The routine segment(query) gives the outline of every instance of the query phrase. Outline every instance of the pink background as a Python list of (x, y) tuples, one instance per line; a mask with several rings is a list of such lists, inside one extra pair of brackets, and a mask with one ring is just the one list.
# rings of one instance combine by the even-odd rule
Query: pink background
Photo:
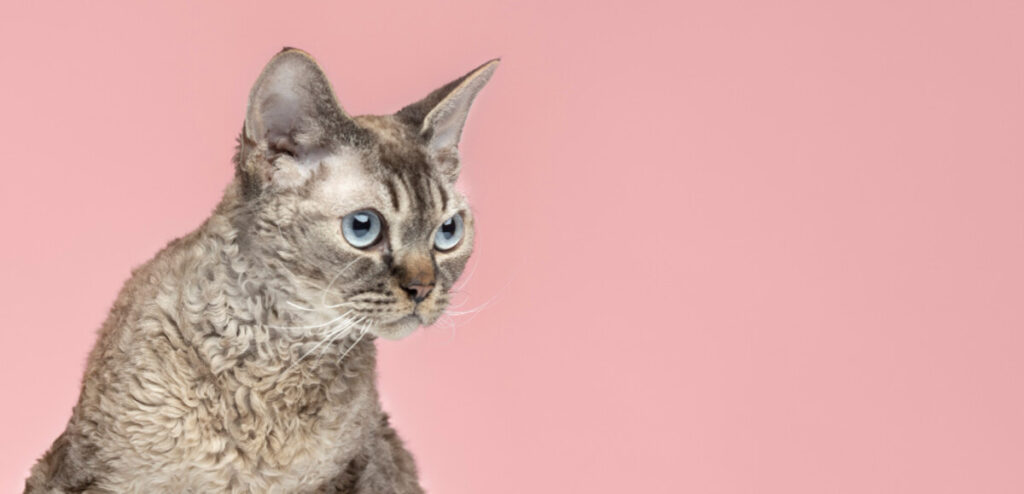
[(0, 22), (0, 138), (3, 142), (0, 364), (0, 491), (18, 492), (28, 468), (65, 426), (94, 334), (130, 269), (205, 219), (233, 173), (229, 160), (250, 85), (271, 54), (288, 44), (317, 55), (350, 113), (390, 112), (491, 57), (503, 56), (502, 66), (476, 103), (464, 139), (465, 185), (477, 209), (478, 245), (462, 308), (487, 307), (380, 349), (384, 402), (418, 459), (424, 483), (432, 493), (982, 493), (1024, 493), (1024, 5), (1020, 2), (756, 1), (644, 2), (467, 1), (372, 2), (148, 4), (6, 2)]

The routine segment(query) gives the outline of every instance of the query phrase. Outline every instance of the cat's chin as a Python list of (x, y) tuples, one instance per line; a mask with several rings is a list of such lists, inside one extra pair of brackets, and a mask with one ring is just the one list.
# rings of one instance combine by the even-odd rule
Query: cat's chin
[(419, 317), (413, 315), (409, 315), (388, 324), (372, 328), (371, 333), (379, 337), (390, 340), (397, 340), (405, 338), (415, 331), (422, 323)]

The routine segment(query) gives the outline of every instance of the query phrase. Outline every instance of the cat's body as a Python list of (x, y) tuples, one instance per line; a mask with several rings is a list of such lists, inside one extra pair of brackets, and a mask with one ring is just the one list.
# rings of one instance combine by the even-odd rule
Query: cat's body
[[(89, 359), (82, 395), (61, 448), (55, 448), (41, 464), (44, 476), (60, 475), (70, 481), (60, 486), (73, 492), (84, 486), (115, 492), (266, 492), (273, 486), (280, 492), (296, 492), (309, 487), (308, 482), (336, 474), (379, 429), (382, 420), (373, 383), (374, 343), (365, 337), (339, 362), (339, 354), (354, 343), (351, 337), (326, 347), (323, 358), (316, 352), (285, 373), (302, 347), (300, 340), (283, 340), (264, 324), (257, 324), (264, 307), (237, 307), (236, 300), (264, 301), (267, 306), (279, 305), (259, 292), (287, 291), (289, 280), (255, 278), (230, 267), (247, 262), (233, 253), (230, 222), (220, 211), (198, 231), (169, 245), (156, 258), (137, 270), (124, 288)], [(302, 325), (297, 317), (291, 324)]]
[(135, 272), (121, 292), (89, 358), (80, 398), (68, 427), (32, 471), (25, 492), (311, 492), (416, 493), (420, 491), (413, 461), (381, 411), (375, 384), (375, 336), (399, 337), (438, 318), (447, 301), (447, 292), (463, 268), (472, 244), (472, 219), (464, 198), (453, 188), (458, 169), (456, 146), (469, 104), (495, 68), (492, 61), (392, 116), (347, 117), (336, 103), (325, 78), (308, 54), (288, 49), (273, 59), (254, 88), (236, 162), (239, 172), (212, 216), (196, 232), (175, 241)]

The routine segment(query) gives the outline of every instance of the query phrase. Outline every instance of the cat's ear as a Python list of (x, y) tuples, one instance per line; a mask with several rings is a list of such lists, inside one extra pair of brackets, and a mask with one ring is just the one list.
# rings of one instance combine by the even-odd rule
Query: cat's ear
[(425, 140), (428, 153), (434, 156), (437, 162), (448, 168), (445, 173), (455, 176), (458, 172), (458, 144), (471, 105), (477, 94), (486, 84), (498, 66), (500, 59), (494, 59), (480, 66), (461, 77), (432, 92), (423, 99), (404, 108), (395, 114), (398, 118), (419, 127), (420, 134)]
[(337, 102), (332, 88), (323, 71), (308, 53), (292, 48), (286, 48), (270, 60), (251, 89), (244, 129), (246, 140), (260, 146), (264, 146), (269, 157), (288, 155), (300, 163), (306, 162), (328, 147), (336, 137), (348, 127), (354, 127), (354, 123)]

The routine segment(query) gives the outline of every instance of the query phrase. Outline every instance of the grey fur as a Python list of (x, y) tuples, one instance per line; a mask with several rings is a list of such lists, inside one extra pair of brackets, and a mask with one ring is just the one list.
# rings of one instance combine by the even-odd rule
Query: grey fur
[[(79, 400), (65, 431), (32, 470), (26, 482), (26, 493), (201, 492), (283, 492), (420, 493), (414, 462), (381, 410), (375, 380), (375, 337), (398, 338), (439, 318), (448, 301), (448, 292), (472, 252), (472, 214), (464, 197), (453, 187), (458, 168), (455, 142), (440, 149), (424, 122), (433, 107), (465, 108), (493, 71), (496, 61), (482, 66), (394, 116), (348, 116), (338, 104), (323, 72), (307, 53), (288, 48), (273, 58), (254, 86), (236, 157), (237, 173), (211, 217), (196, 231), (167, 245), (155, 258), (135, 270), (119, 295), (89, 357)], [(340, 217), (366, 207), (378, 211), (387, 223), (383, 240), (365, 251), (351, 247), (340, 234)], [(467, 230), (461, 244), (447, 253), (432, 249), (433, 233), (451, 214), (462, 214)], [(410, 279), (437, 286), (418, 304), (401, 286)], [(466, 112), (446, 112), (460, 132)]]

